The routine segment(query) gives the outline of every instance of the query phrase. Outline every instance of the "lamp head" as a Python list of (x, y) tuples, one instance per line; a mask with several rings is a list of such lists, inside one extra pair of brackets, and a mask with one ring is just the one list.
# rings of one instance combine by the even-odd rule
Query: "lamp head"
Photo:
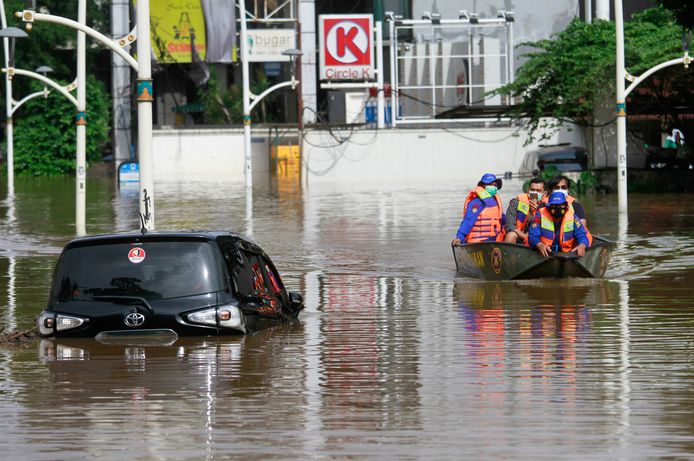
[(7, 27), (0, 29), (0, 38), (13, 38), (11, 39), (20, 38), (25, 38), (29, 35), (23, 30), (16, 27)]
[(45, 76), (46, 76), (47, 73), (53, 72), (53, 70), (51, 67), (44, 65), (42, 65), (35, 70), (35, 72), (39, 73)]
[(290, 49), (288, 49), (281, 52), (282, 55), (287, 56), (293, 61), (295, 59), (303, 55), (303, 53), (300, 49), (294, 48)]

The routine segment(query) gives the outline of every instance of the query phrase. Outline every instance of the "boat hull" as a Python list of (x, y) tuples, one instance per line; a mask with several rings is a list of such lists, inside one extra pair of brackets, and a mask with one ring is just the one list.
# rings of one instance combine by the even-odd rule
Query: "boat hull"
[(595, 237), (593, 246), (587, 249), (585, 255), (580, 258), (573, 253), (561, 253), (545, 258), (537, 251), (521, 245), (503, 242), (484, 242), (452, 246), (458, 272), (467, 276), (489, 280), (507, 280), (549, 278), (566, 278), (570, 277), (595, 278), (604, 276), (614, 247), (614, 243), (600, 237)]

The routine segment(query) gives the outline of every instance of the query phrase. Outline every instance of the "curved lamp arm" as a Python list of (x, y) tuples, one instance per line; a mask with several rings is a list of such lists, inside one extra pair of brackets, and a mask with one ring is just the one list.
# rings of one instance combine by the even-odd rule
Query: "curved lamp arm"
[(287, 81), (274, 85), (270, 87), (254, 98), (254, 101), (250, 104), (249, 109), (249, 114), (255, 106), (266, 96), (272, 92), (283, 87), (290, 86), (294, 88), (299, 84), (299, 80), (290, 80), (292, 81)]
[[(25, 22), (41, 21), (63, 25), (85, 33), (113, 51), (127, 61), (130, 66), (136, 71), (139, 67), (138, 62), (122, 48), (118, 41), (114, 41), (97, 31), (85, 25), (73, 20), (48, 14), (38, 13), (31, 10), (25, 10), (14, 14)], [(134, 40), (134, 36), (130, 35)]]
[(59, 84), (48, 78), (42, 75), (35, 72), (19, 69), (13, 67), (9, 68), (2, 68), (1, 71), (8, 74), (9, 76), (16, 75), (21, 75), (29, 77), (38, 80), (60, 92), (64, 96), (76, 107), (78, 106), (77, 99), (68, 92), (65, 87), (60, 86)]

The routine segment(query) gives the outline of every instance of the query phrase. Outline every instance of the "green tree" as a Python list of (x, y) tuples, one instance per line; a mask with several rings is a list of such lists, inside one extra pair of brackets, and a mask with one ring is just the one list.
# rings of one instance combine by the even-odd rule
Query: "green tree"
[[(23, 117), (16, 121), (14, 133), (15, 144), (15, 170), (18, 175), (43, 176), (54, 176), (74, 174), (76, 162), (76, 151), (75, 106), (58, 92), (52, 92), (46, 99), (40, 97), (32, 99), (22, 107)], [(110, 97), (103, 84), (90, 74), (87, 78), (87, 115), (86, 154), (88, 163), (100, 161), (102, 148), (108, 139), (110, 120)], [(40, 83), (34, 82), (34, 91), (40, 89)]]
[[(547, 128), (541, 139), (549, 137), (550, 133), (568, 120), (580, 124), (591, 125), (593, 110), (597, 104), (612, 97), (614, 93), (615, 71), (615, 31), (613, 22), (599, 21), (588, 24), (575, 18), (565, 30), (549, 39), (521, 44), (534, 50), (524, 55), (528, 59), (519, 69), (515, 81), (492, 93), (515, 97), (518, 103), (510, 109), (509, 116), (526, 119), (530, 135), (528, 141), (532, 141), (540, 128)], [(681, 44), (681, 30), (675, 22), (671, 12), (662, 8), (654, 8), (635, 15), (632, 21), (625, 23), (625, 55), (627, 70), (633, 75), (637, 75), (659, 63), (682, 55)]]
[[(60, 94), (53, 91), (47, 99), (36, 98), (23, 105), (14, 115), (15, 167), (19, 175), (49, 176), (75, 173), (75, 107)], [(16, 40), (15, 67), (32, 71), (43, 64), (54, 69), (49, 77), (58, 82), (72, 82), (76, 76), (76, 31), (65, 26), (37, 21), (29, 33), (29, 38)], [(99, 71), (99, 57), (110, 54), (101, 46), (90, 46), (94, 42), (88, 36), (86, 65), (87, 75), (87, 162), (93, 162), (101, 160), (101, 151), (108, 138), (110, 122), (110, 98), (103, 83), (99, 82), (93, 75)], [(87, 25), (109, 35), (109, 1), (91, 0), (87, 2)], [(38, 11), (77, 20), (78, 0), (40, 0), (37, 6)], [(40, 83), (32, 79), (18, 76), (13, 79), (13, 92), (16, 100), (43, 87)], [(24, 0), (5, 0), (5, 10), (9, 26), (25, 28), (25, 24), (14, 16), (14, 11), (21, 11), (25, 6)]]
[[(208, 82), (203, 86), (198, 88), (198, 96), (203, 106), (203, 115), (204, 123), (217, 125), (221, 124), (238, 123), (243, 122), (243, 108), (242, 89), (240, 84), (232, 84), (226, 89), (220, 89), (215, 75), (213, 74)], [(277, 119), (269, 109), (279, 96), (280, 91), (275, 91), (263, 98), (252, 113), (254, 123), (271, 123)], [(262, 71), (257, 71), (252, 81), (250, 91), (257, 96), (270, 87), (270, 82)]]
[[(65, 26), (43, 22), (35, 22), (27, 38), (17, 40), (15, 64), (18, 68), (33, 70), (42, 65), (49, 65), (54, 71), (49, 75), (54, 80), (74, 81), (76, 69), (76, 31)], [(87, 3), (87, 25), (109, 36), (110, 31), (110, 1), (90, 0)], [(36, 10), (75, 20), (77, 19), (78, 0), (39, 0)], [(99, 56), (106, 52), (103, 46), (92, 46), (95, 42), (87, 36), (87, 74), (95, 74), (99, 69)], [(14, 12), (23, 10), (25, 6), (24, 0), (4, 0), (8, 25), (24, 29), (26, 24), (14, 16)], [(14, 84), (16, 94), (27, 94), (29, 86), (29, 80), (25, 78), (16, 78)]]

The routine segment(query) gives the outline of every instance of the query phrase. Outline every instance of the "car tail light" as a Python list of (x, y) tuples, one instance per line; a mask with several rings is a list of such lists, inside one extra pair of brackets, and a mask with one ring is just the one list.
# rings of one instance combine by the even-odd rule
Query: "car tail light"
[(216, 308), (209, 308), (203, 310), (190, 313), (187, 317), (190, 322), (201, 324), (215, 326), (217, 325), (217, 317)]
[(64, 315), (62, 314), (58, 314), (56, 320), (56, 331), (63, 331), (76, 328), (80, 326), (85, 323), (86, 319), (78, 317)]
[(85, 318), (62, 314), (58, 314), (48, 311), (43, 311), (40, 315), (37, 321), (38, 330), (41, 336), (51, 336), (58, 332), (64, 331), (77, 328), (89, 320)]
[(190, 313), (186, 317), (188, 321), (194, 323), (225, 328), (229, 328), (245, 332), (245, 328), (240, 310), (237, 306), (231, 305), (225, 305), (218, 308), (210, 308)]

